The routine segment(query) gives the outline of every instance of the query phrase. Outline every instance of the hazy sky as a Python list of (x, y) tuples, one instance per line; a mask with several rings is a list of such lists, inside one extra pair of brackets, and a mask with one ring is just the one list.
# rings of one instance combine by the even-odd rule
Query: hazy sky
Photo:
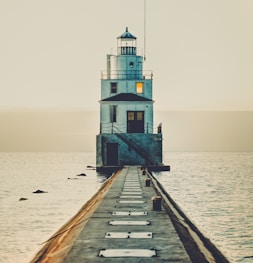
[[(138, 47), (143, 48), (144, 17), (143, 12), (143, 0), (45, 0), (41, 1), (27, 0), (0, 0), (0, 107), (16, 108), (23, 107), (29, 108), (36, 107), (56, 107), (92, 109), (98, 109), (100, 96), (100, 71), (106, 69), (106, 55), (111, 49), (116, 47), (116, 39), (128, 26), (131, 33), (138, 37)], [(147, 60), (144, 66), (146, 70), (153, 70), (154, 76), (154, 88), (155, 109), (178, 110), (253, 110), (253, 0), (147, 0), (147, 15), (146, 54)]]

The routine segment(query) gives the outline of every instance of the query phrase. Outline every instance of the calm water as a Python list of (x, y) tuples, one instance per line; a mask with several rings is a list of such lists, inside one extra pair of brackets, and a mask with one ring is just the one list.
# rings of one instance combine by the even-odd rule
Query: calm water
[[(86, 170), (86, 165), (94, 165), (94, 153), (0, 153), (1, 188), (0, 195), (0, 201), (1, 210), (0, 221), (1, 226), (0, 247), (0, 262), (6, 263), (10, 262), (21, 263), (29, 262), (44, 242), (69, 219), (73, 216), (90, 197), (96, 192), (104, 178), (98, 177), (95, 171), (91, 170)], [(49, 192), (44, 194), (33, 194), (32, 192), (39, 189)], [(85, 173), (87, 177), (77, 177), (76, 174)], [(26, 201), (18, 201), (21, 197), (29, 199)], [(80, 178), (78, 179), (67, 179), (69, 178)]]
[(215, 245), (224, 253), (231, 262), (253, 262), (253, 153), (170, 153), (165, 155), (166, 162), (171, 164), (171, 173), (161, 173), (157, 176), (172, 197), (205, 235), (212, 240)]
[[(1, 231), (0, 262), (9, 263), (9, 262), (24, 263), (29, 262), (45, 241), (79, 210), (84, 203), (96, 192), (105, 178), (96, 174), (95, 170), (86, 170), (86, 165), (95, 165), (95, 153), (0, 153), (1, 188), (0, 195), (0, 202), (1, 212), (0, 217)], [(171, 195), (191, 219), (220, 249), (232, 262), (240, 262), (244, 263), (253, 262), (253, 153), (164, 153), (164, 162), (171, 165), (171, 172), (163, 172), (156, 175)], [(32, 194), (37, 188), (49, 192), (44, 194)], [(87, 177), (77, 177), (76, 175), (85, 172)], [(18, 201), (21, 197), (29, 199), (25, 201)]]

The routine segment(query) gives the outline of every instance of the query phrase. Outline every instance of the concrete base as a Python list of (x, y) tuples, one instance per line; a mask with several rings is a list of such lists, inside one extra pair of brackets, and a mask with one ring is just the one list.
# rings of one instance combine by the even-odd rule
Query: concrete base
[[(193, 225), (154, 177), (145, 170), (142, 170), (140, 166), (126, 167), (109, 178), (98, 191), (69, 222), (58, 231), (45, 245), (37, 254), (31, 263), (77, 263), (81, 262), (92, 263), (103, 262), (108, 263), (119, 262), (135, 263), (148, 262), (152, 263), (165, 262), (205, 263), (212, 262), (227, 263), (229, 262), (211, 242), (201, 234), (197, 227)], [(145, 184), (148, 179), (150, 184)]]
[[(110, 262), (125, 262), (129, 263), (146, 262), (154, 263), (163, 262), (180, 262), (189, 263), (191, 261), (173, 225), (164, 208), (159, 211), (153, 209), (152, 197), (157, 195), (154, 188), (145, 186), (146, 175), (142, 175), (142, 171), (134, 165), (123, 169), (120, 173), (97, 209), (91, 217), (82, 231), (76, 240), (70, 252), (63, 262), (68, 263), (87, 262), (85, 263)], [(152, 257), (146, 257), (146, 254), (136, 256), (135, 252), (142, 252), (153, 253)], [(113, 223), (128, 222), (135, 222), (135, 224), (127, 225), (113, 225)], [(149, 222), (149, 225), (137, 225), (144, 222)], [(126, 238), (117, 236), (122, 234), (127, 234)], [(137, 235), (137, 238), (132, 238), (130, 234)], [(149, 238), (142, 237), (148, 232)], [(109, 257), (102, 256), (108, 252)], [(117, 254), (121, 251), (121, 255)], [(111, 238), (106, 237), (111, 236)]]
[(112, 166), (135, 165), (145, 165), (149, 164), (162, 165), (162, 134), (131, 133), (122, 134), (112, 133), (110, 134), (101, 134), (97, 135), (96, 140), (96, 164), (98, 167), (103, 166)]
[[(111, 174), (123, 168), (122, 166), (98, 166), (97, 168), (96, 166), (96, 171), (99, 172), (106, 174)], [(143, 167), (142, 165), (143, 169), (148, 169), (148, 171), (153, 172), (166, 171), (170, 171), (170, 166), (168, 165), (149, 165), (147, 166)]]

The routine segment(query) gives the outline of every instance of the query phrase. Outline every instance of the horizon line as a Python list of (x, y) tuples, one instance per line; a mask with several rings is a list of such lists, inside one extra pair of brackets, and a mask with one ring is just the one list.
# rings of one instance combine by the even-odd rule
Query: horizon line
[[(39, 111), (83, 111), (91, 112), (90, 111), (96, 112), (94, 111), (100, 112), (98, 107), (97, 109), (93, 108), (75, 107), (65, 107), (59, 106), (53, 107), (24, 107), (20, 106), (14, 107), (1, 107), (0, 105), (0, 111), (3, 112), (13, 112), (20, 111), (24, 112)], [(203, 112), (253, 112), (253, 109), (155, 109), (154, 112)]]

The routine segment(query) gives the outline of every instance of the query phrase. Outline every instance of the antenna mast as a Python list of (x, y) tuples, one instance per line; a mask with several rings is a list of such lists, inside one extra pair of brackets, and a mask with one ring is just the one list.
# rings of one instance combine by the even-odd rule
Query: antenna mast
[(146, 0), (144, 0), (144, 62), (146, 59)]

